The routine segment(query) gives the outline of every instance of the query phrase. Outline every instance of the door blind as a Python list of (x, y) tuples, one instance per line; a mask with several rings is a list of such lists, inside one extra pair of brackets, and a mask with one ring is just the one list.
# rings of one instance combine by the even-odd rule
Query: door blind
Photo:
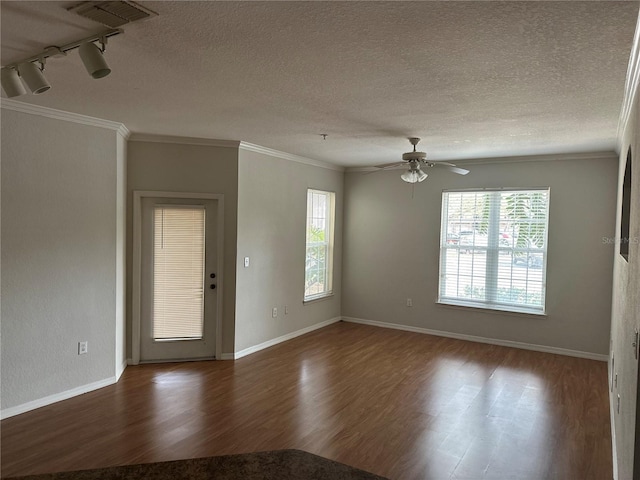
[(153, 276), (154, 299), (153, 306), (153, 339), (159, 341), (197, 339), (203, 338), (204, 310), (204, 272), (205, 250), (205, 209), (200, 206), (190, 206), (172, 205), (170, 206), (155, 206), (154, 211), (154, 243)]

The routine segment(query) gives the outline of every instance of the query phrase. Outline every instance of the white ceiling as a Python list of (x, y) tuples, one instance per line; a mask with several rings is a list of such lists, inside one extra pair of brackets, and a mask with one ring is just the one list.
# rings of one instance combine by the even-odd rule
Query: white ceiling
[[(75, 50), (63, 59), (49, 59), (44, 73), (53, 87), (45, 94), (21, 96), (17, 100), (124, 123), (133, 132), (246, 141), (282, 151), (347, 166), (362, 166), (395, 161), (410, 148), (406, 136), (422, 137), (421, 149), (433, 160), (608, 150), (615, 149), (615, 138), (631, 44), (638, 15), (638, 1), (403, 2), (307, 1), (289, 2), (139, 1), (160, 16), (123, 27), (126, 33), (110, 39), (105, 56), (113, 71), (110, 76), (95, 81), (86, 74)], [(75, 2), (0, 2), (2, 66), (32, 56), (48, 45), (62, 45), (102, 31), (106, 28), (64, 10)]]

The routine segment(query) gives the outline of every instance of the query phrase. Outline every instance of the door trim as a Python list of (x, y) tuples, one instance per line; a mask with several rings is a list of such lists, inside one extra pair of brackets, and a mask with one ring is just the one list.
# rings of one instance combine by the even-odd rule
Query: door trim
[(141, 211), (142, 199), (150, 197), (204, 200), (217, 200), (217, 292), (216, 325), (215, 356), (219, 360), (222, 350), (222, 335), (223, 291), (224, 233), (224, 194), (153, 191), (133, 191), (133, 240), (132, 263), (132, 313), (131, 360), (133, 365), (138, 365), (140, 361), (140, 333), (141, 311), (141, 264), (142, 258)]

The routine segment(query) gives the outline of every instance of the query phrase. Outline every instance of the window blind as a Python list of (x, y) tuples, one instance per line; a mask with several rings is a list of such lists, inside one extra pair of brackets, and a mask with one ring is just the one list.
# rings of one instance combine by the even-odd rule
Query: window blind
[(522, 312), (543, 314), (545, 309), (546, 273), (549, 189), (511, 190), (443, 191), (440, 254), (439, 302), (450, 304)]
[(154, 301), (153, 306), (153, 340), (201, 339), (203, 335), (204, 305), (205, 218), (205, 211), (202, 206), (156, 206), (154, 210), (154, 241), (153, 274)]

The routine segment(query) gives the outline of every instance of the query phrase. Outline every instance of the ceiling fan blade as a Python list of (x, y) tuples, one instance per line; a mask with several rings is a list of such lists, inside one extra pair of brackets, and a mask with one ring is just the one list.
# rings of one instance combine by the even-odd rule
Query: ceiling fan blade
[[(370, 167), (366, 168), (370, 171), (365, 172), (364, 175), (367, 175), (381, 172), (382, 171), (395, 169), (395, 168), (408, 165), (408, 162), (403, 161), (401, 162), (397, 162), (386, 164), (377, 165), (372, 167)], [(376, 170), (371, 170), (371, 168), (373, 168)]]
[(376, 168), (383, 169), (390, 168), (391, 168), (404, 165), (408, 163), (405, 161), (401, 161), (403, 162), (397, 162), (385, 164), (377, 165), (373, 167)]
[(465, 175), (469, 173), (469, 170), (454, 166), (450, 164), (446, 164), (442, 162), (434, 164), (436, 165), (440, 165), (444, 168), (454, 173), (460, 174), (461, 175)]

